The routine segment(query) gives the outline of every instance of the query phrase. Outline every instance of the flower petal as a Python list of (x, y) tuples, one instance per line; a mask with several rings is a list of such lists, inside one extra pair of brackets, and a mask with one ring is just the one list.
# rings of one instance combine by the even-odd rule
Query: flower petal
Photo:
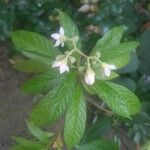
[(103, 70), (104, 75), (108, 77), (109, 77), (111, 72), (109, 68), (107, 67), (106, 66)]
[(62, 65), (59, 67), (60, 73), (61, 74), (65, 72), (65, 71), (68, 72), (69, 72), (69, 68), (68, 65)]
[(86, 84), (91, 85), (95, 82), (95, 78), (93, 77), (85, 76), (85, 80)]
[(57, 40), (54, 46), (54, 47), (58, 47), (61, 43), (61, 41), (59, 40)]
[(61, 66), (60, 65), (60, 61), (54, 61), (52, 64), (52, 68), (57, 67)]
[(54, 33), (50, 35), (52, 36), (51, 37), (55, 40), (59, 40), (60, 36), (58, 33)]
[(111, 70), (116, 70), (117, 69), (115, 65), (109, 64), (108, 63), (108, 68)]
[(69, 66), (67, 64), (66, 68), (66, 72), (69, 72)]
[(64, 42), (61, 42), (61, 46), (64, 47)]
[(59, 32), (60, 35), (64, 35), (64, 31), (63, 27), (60, 27)]

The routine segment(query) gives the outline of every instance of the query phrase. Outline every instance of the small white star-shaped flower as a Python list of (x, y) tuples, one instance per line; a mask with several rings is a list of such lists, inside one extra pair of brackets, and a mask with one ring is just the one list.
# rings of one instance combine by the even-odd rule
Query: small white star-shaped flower
[(90, 85), (94, 84), (95, 80), (95, 72), (90, 68), (88, 68), (85, 73), (85, 80), (86, 84)]
[(65, 72), (69, 72), (69, 67), (67, 63), (69, 61), (65, 58), (59, 59), (59, 61), (56, 57), (56, 60), (53, 62), (52, 67), (53, 68), (57, 67), (56, 68), (58, 67), (61, 75), (63, 73)]
[(56, 41), (54, 47), (56, 47), (60, 45), (63, 47), (64, 47), (64, 43), (66, 39), (64, 35), (64, 31), (63, 27), (60, 27), (59, 31), (60, 32), (51, 34), (51, 37)]
[(102, 63), (102, 71), (104, 75), (105, 76), (109, 77), (111, 73), (112, 70), (116, 70), (117, 69), (115, 65), (111, 64)]

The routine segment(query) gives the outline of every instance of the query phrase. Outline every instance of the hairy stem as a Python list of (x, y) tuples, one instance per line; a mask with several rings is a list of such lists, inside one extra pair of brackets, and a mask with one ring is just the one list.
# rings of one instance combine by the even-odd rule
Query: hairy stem
[[(75, 40), (75, 37), (71, 38), (71, 39), (66, 37), (66, 40), (71, 42), (73, 47), (73, 51), (72, 49), (67, 55), (66, 58), (67, 58), (71, 55), (73, 55), (71, 54), (75, 52), (78, 53), (80, 55), (80, 59), (81, 59), (81, 55), (83, 57), (86, 59), (87, 63), (87, 68), (90, 68), (91, 66), (90, 60), (95, 60), (100, 63), (103, 63), (99, 60), (100, 59), (95, 56), (88, 56), (81, 51), (81, 50), (77, 48), (77, 40)], [(79, 65), (80, 61), (79, 59), (78, 61), (78, 64), (76, 65)], [(79, 66), (76, 67), (79, 68)]]

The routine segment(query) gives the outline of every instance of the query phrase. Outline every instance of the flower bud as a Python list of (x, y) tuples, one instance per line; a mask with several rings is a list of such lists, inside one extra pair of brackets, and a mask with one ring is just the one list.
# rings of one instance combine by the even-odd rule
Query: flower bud
[(75, 57), (71, 56), (69, 56), (69, 60), (71, 64), (74, 64), (76, 60), (75, 61)]
[(56, 60), (60, 60), (64, 58), (66, 56), (62, 55), (58, 55), (56, 58)]
[(69, 51), (65, 51), (65, 53), (63, 54), (68, 55), (69, 53)]
[(95, 55), (98, 59), (99, 58), (101, 57), (101, 53), (97, 51), (96, 51)]
[(85, 73), (85, 80), (86, 84), (90, 85), (94, 84), (95, 80), (95, 72), (90, 68), (88, 68)]
[(111, 73), (112, 70), (116, 70), (117, 69), (115, 65), (111, 64), (102, 63), (102, 65), (101, 63), (103, 75), (109, 77)]
[(79, 39), (79, 37), (77, 36), (75, 36), (74, 39), (77, 43)]
[(95, 60), (91, 62), (93, 63), (91, 64), (96, 65), (97, 63), (97, 61)]

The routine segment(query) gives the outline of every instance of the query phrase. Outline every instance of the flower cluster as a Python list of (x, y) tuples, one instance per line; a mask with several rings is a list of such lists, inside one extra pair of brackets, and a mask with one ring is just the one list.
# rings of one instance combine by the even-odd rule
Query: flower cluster
[(111, 64), (108, 64), (104, 62), (101, 62), (100, 57), (100, 53), (98, 52), (97, 51), (95, 56), (88, 56), (83, 53), (77, 48), (76, 43), (78, 41), (78, 37), (76, 36), (72, 38), (71, 39), (66, 37), (65, 34), (63, 27), (60, 27), (59, 31), (58, 33), (54, 33), (50, 36), (55, 40), (55, 44), (54, 47), (56, 47), (60, 45), (63, 47), (64, 47), (66, 41), (70, 41), (73, 44), (74, 48), (70, 51), (66, 51), (64, 55), (58, 55), (55, 60), (52, 64), (53, 69), (54, 67), (59, 68), (60, 74), (64, 73), (65, 72), (69, 72), (69, 66), (73, 65), (76, 61), (80, 66), (80, 58), (77, 62), (73, 54), (75, 52), (79, 54), (86, 59), (86, 64), (84, 67), (84, 79), (86, 84), (90, 85), (94, 84), (96, 76), (94, 69), (92, 69), (92, 65), (91, 61), (95, 63), (93, 64), (99, 63), (101, 67), (100, 68), (102, 72), (103, 76), (109, 77), (111, 75), (111, 71), (115, 70), (117, 69), (115, 65)]

